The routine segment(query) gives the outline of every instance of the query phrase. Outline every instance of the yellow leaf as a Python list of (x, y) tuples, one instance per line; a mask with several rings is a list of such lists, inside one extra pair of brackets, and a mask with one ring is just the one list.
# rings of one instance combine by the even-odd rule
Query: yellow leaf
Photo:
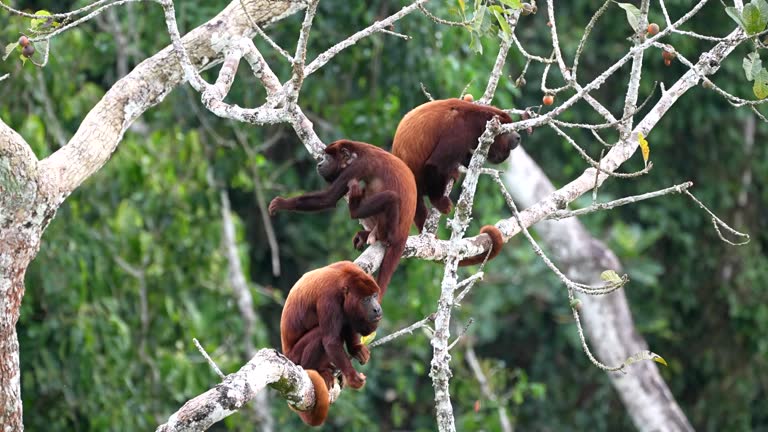
[(635, 363), (640, 362), (638, 361), (652, 360), (666, 366), (668, 366), (666, 361), (659, 355), (647, 350), (643, 350), (627, 358), (624, 362), (624, 366), (628, 366)]
[(641, 132), (639, 132), (638, 135), (638, 142), (641, 149), (642, 154), (645, 165), (647, 166), (649, 158), (650, 152), (649, 144), (647, 140), (646, 140)]
[(606, 270), (601, 273), (600, 278), (605, 281), (607, 282), (618, 283), (622, 282), (622, 280), (620, 276), (613, 270)]
[(371, 343), (375, 338), (376, 334), (375, 330), (374, 332), (368, 335), (364, 336), (361, 337), (361, 343), (365, 345), (367, 345)]

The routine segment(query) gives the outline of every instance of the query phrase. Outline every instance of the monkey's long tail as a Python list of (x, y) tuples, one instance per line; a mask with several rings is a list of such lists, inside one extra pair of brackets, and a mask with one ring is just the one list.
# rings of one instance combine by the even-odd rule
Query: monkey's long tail
[(306, 371), (312, 382), (314, 387), (316, 401), (314, 407), (308, 411), (299, 411), (289, 405), (292, 410), (297, 413), (304, 423), (311, 426), (318, 426), (323, 424), (327, 417), (330, 404), (330, 398), (329, 391), (323, 378), (317, 371), (308, 368)]
[(485, 261), (487, 254), (489, 261), (494, 258), (500, 253), (503, 246), (504, 245), (503, 236), (499, 230), (494, 225), (486, 225), (481, 228), (480, 234), (488, 234), (492, 241), (492, 246), (489, 256), (487, 253), (483, 253), (470, 257), (465, 258), (459, 262), (458, 266), (466, 266), (479, 264)]
[(380, 289), (380, 298), (384, 298), (383, 297), (394, 272), (399, 264), (400, 259), (405, 248), (407, 238), (405, 240), (395, 243), (393, 243), (387, 248), (377, 275), (377, 283)]

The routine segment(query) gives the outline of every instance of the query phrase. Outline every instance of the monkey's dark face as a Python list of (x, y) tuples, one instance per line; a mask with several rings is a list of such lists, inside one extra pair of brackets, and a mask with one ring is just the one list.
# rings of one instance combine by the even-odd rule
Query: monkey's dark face
[(378, 294), (374, 294), (369, 296), (361, 298), (354, 296), (348, 296), (347, 300), (360, 303), (356, 305), (352, 304), (347, 306), (357, 309), (351, 324), (354, 330), (362, 335), (367, 335), (375, 331), (383, 315), (381, 306), (378, 300)]
[(505, 161), (509, 156), (512, 150), (519, 145), (521, 138), (519, 134), (513, 131), (514, 132), (505, 133), (497, 136), (494, 142), (489, 149), (487, 160), (491, 163), (498, 164)]
[(317, 164), (317, 171), (326, 181), (330, 183), (336, 180), (344, 169), (345, 169), (356, 159), (357, 154), (344, 146), (341, 142), (337, 141), (328, 146), (324, 151), (323, 159)]
[(323, 159), (319, 162), (317, 166), (317, 170), (318, 174), (322, 176), (326, 181), (330, 183), (334, 181), (339, 175), (341, 171), (337, 158), (327, 152), (323, 155)]

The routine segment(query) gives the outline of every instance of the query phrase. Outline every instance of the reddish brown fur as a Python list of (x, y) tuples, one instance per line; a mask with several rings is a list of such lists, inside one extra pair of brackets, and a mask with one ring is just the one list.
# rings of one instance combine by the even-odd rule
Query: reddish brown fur
[(330, 144), (325, 150), (326, 159), (318, 165), (318, 170), (324, 169), (324, 178), (330, 169), (333, 174), (325, 178), (331, 183), (327, 189), (288, 199), (277, 197), (270, 204), (270, 213), (274, 214), (278, 210), (314, 211), (335, 207), (336, 202), (349, 192), (350, 217), (362, 220), (365, 229), (356, 234), (352, 241), (357, 249), (362, 249), (366, 242), (370, 243), (374, 240), (382, 240), (387, 248), (376, 279), (383, 296), (398, 264), (406, 243), (410, 227), (416, 210), (417, 190), (416, 183), (410, 169), (398, 158), (386, 151), (370, 144), (347, 140), (340, 140)]
[(492, 245), (489, 253), (483, 253), (470, 257), (464, 259), (459, 262), (458, 266), (466, 266), (479, 264), (485, 261), (487, 255), (487, 260), (489, 261), (497, 256), (500, 252), (504, 244), (503, 235), (495, 226), (489, 225), (481, 227), (480, 234), (487, 234), (491, 239)]
[(321, 426), (326, 420), (330, 405), (330, 397), (329, 390), (322, 376), (316, 370), (306, 370), (307, 373), (313, 383), (315, 394), (315, 405), (308, 411), (299, 411), (292, 408), (307, 425), (314, 426)]
[[(499, 117), (501, 123), (511, 123), (512, 119), (504, 112), (494, 107), (475, 104), (461, 99), (448, 99), (428, 102), (413, 109), (401, 120), (394, 137), (392, 153), (404, 161), (414, 174), (418, 196), (414, 223), (421, 232), (428, 212), (421, 196), (427, 195), (434, 206), (444, 214), (450, 212), (452, 205), (451, 199), (443, 195), (450, 179), (456, 180), (459, 174), (458, 169), (459, 164), (467, 164), (480, 136), (484, 131), (487, 122), (495, 116)], [(516, 132), (498, 135), (488, 152), (488, 161), (492, 163), (501, 163), (508, 157), (511, 150), (518, 145), (520, 138)]]
[[(365, 375), (357, 372), (351, 362), (349, 356), (356, 358), (363, 365), (369, 360), (370, 354), (366, 346), (361, 343), (361, 336), (374, 332), (381, 317), (381, 310), (376, 301), (376, 310), (365, 309), (364, 299), (379, 295), (379, 288), (373, 278), (353, 263), (347, 260), (305, 273), (295, 284), (287, 296), (280, 321), (282, 349), (288, 359), (308, 370), (316, 391), (317, 403), (312, 410), (299, 414), (306, 423), (312, 425), (322, 424), (328, 412), (328, 389), (333, 385), (335, 368), (341, 370), (346, 384), (357, 390), (365, 384)], [(345, 344), (349, 354), (344, 351)]]

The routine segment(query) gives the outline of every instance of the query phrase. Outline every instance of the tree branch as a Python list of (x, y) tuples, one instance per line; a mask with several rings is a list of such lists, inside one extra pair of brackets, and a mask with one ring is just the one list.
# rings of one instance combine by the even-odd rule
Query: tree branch
[[(41, 168), (56, 186), (56, 199), (61, 201), (83, 182), (105, 164), (120, 142), (125, 131), (144, 111), (160, 103), (184, 78), (182, 71), (173, 49), (169, 46), (140, 64), (128, 75), (116, 83), (89, 113), (69, 143), (41, 162)], [(182, 39), (192, 64), (199, 69), (208, 68), (222, 61), (223, 55), (217, 43), (218, 37), (252, 37), (253, 31), (239, 0), (235, 0), (214, 18), (193, 30)], [(251, 15), (261, 17), (261, 24), (268, 24), (300, 10), (303, 4), (287, 1), (251, 0), (245, 2)]]
[(39, 173), (38, 171), (39, 165), (37, 158), (28, 144), (19, 134), (0, 119), (0, 230), (6, 228), (15, 218), (16, 209), (23, 208), (33, 201), (37, 195), (35, 191)]
[[(303, 368), (294, 364), (275, 349), (262, 349), (237, 372), (226, 376), (223, 382), (202, 394), (188, 401), (162, 425), (157, 428), (155, 432), (188, 432), (205, 430), (215, 423), (236, 412), (253, 399), (268, 386), (274, 389), (295, 408), (299, 410), (308, 410), (315, 405), (315, 394), (313, 385)], [(330, 393), (332, 402), (337, 398), (340, 390), (338, 386), (334, 386)]]

